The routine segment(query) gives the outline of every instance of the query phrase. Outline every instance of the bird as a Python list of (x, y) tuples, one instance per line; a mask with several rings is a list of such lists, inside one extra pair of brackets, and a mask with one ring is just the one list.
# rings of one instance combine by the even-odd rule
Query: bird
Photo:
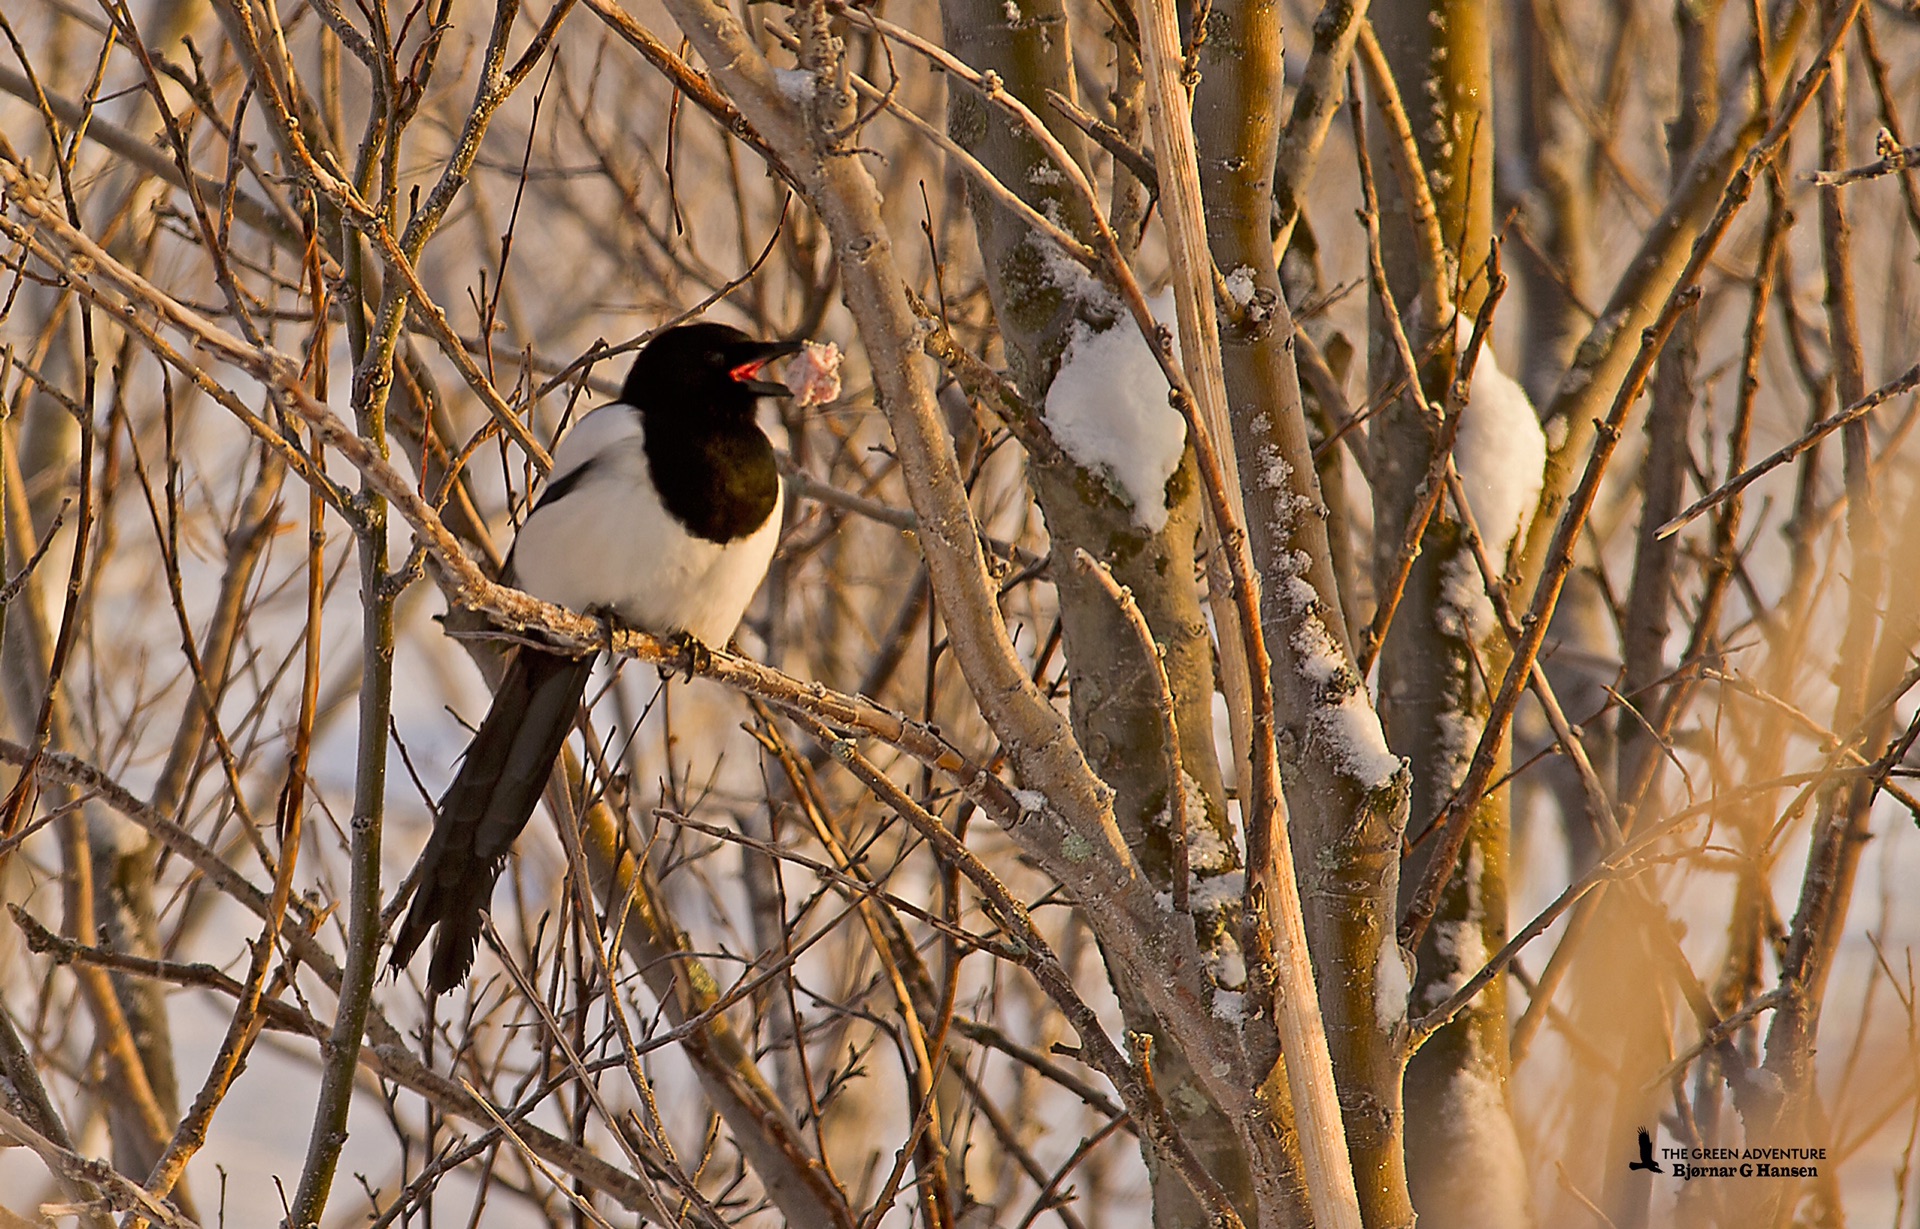
[(1649, 1171), (1653, 1173), (1663, 1173), (1663, 1167), (1653, 1158), (1653, 1144), (1649, 1131), (1643, 1127), (1638, 1130), (1638, 1147), (1640, 1159), (1630, 1163), (1629, 1169)]
[[(805, 341), (762, 341), (724, 324), (697, 321), (660, 331), (639, 351), (617, 399), (586, 414), (559, 443), (543, 491), (516, 534), (502, 574), (505, 582), (554, 604), (680, 641), (690, 661), (730, 638), (770, 565), (780, 532), (783, 488), (772, 444), (754, 420), (760, 398), (791, 396), (788, 386), (763, 377), (766, 364), (804, 349)], [(525, 644), (518, 649), (444, 796), (418, 865), (416, 891), (391, 947), (388, 969), (398, 977), (433, 928), (438, 927), (426, 984), (434, 998), (463, 983), (473, 964), (485, 911), (509, 850), (531, 815), (578, 710), (594, 661)]]

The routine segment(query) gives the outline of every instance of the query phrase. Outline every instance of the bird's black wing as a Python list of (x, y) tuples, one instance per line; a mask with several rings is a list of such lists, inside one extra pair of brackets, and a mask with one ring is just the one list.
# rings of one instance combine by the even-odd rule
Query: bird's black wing
[(534, 505), (535, 512), (548, 505), (557, 502), (577, 487), (595, 467), (595, 460), (591, 458), (572, 469), (559, 478), (549, 482)]

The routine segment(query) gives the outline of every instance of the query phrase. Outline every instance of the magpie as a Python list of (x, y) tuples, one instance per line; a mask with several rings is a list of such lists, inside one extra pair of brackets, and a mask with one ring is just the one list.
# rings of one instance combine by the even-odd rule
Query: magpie
[[(657, 635), (687, 639), (689, 649), (726, 644), (769, 567), (780, 531), (783, 490), (773, 447), (754, 419), (760, 397), (792, 395), (788, 386), (761, 377), (767, 362), (803, 350), (805, 342), (762, 342), (724, 324), (694, 323), (662, 331), (639, 352), (617, 400), (586, 414), (558, 445), (545, 488), (516, 535), (502, 579), (555, 605), (606, 616)], [(594, 659), (520, 646), (444, 797), (420, 860), (417, 889), (391, 948), (389, 967), (397, 976), (437, 924), (428, 988), (435, 997), (465, 981), (476, 952), (482, 919), (508, 852), (541, 795), (583, 696)]]

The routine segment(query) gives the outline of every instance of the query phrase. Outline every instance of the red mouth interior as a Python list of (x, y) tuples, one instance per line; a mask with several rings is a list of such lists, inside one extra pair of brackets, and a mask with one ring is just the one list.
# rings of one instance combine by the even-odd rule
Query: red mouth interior
[(731, 369), (729, 374), (732, 379), (738, 382), (749, 382), (757, 379), (762, 369), (770, 359), (763, 358), (743, 363)]

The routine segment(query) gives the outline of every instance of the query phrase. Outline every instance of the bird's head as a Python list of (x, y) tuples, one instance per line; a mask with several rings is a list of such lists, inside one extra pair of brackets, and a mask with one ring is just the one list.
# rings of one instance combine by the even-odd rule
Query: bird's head
[(774, 359), (801, 351), (804, 341), (759, 341), (728, 325), (701, 321), (665, 330), (650, 340), (639, 353), (621, 391), (622, 401), (650, 410), (677, 408), (714, 413), (752, 414), (760, 396), (791, 396), (791, 390), (784, 384), (763, 377), (763, 367)]

